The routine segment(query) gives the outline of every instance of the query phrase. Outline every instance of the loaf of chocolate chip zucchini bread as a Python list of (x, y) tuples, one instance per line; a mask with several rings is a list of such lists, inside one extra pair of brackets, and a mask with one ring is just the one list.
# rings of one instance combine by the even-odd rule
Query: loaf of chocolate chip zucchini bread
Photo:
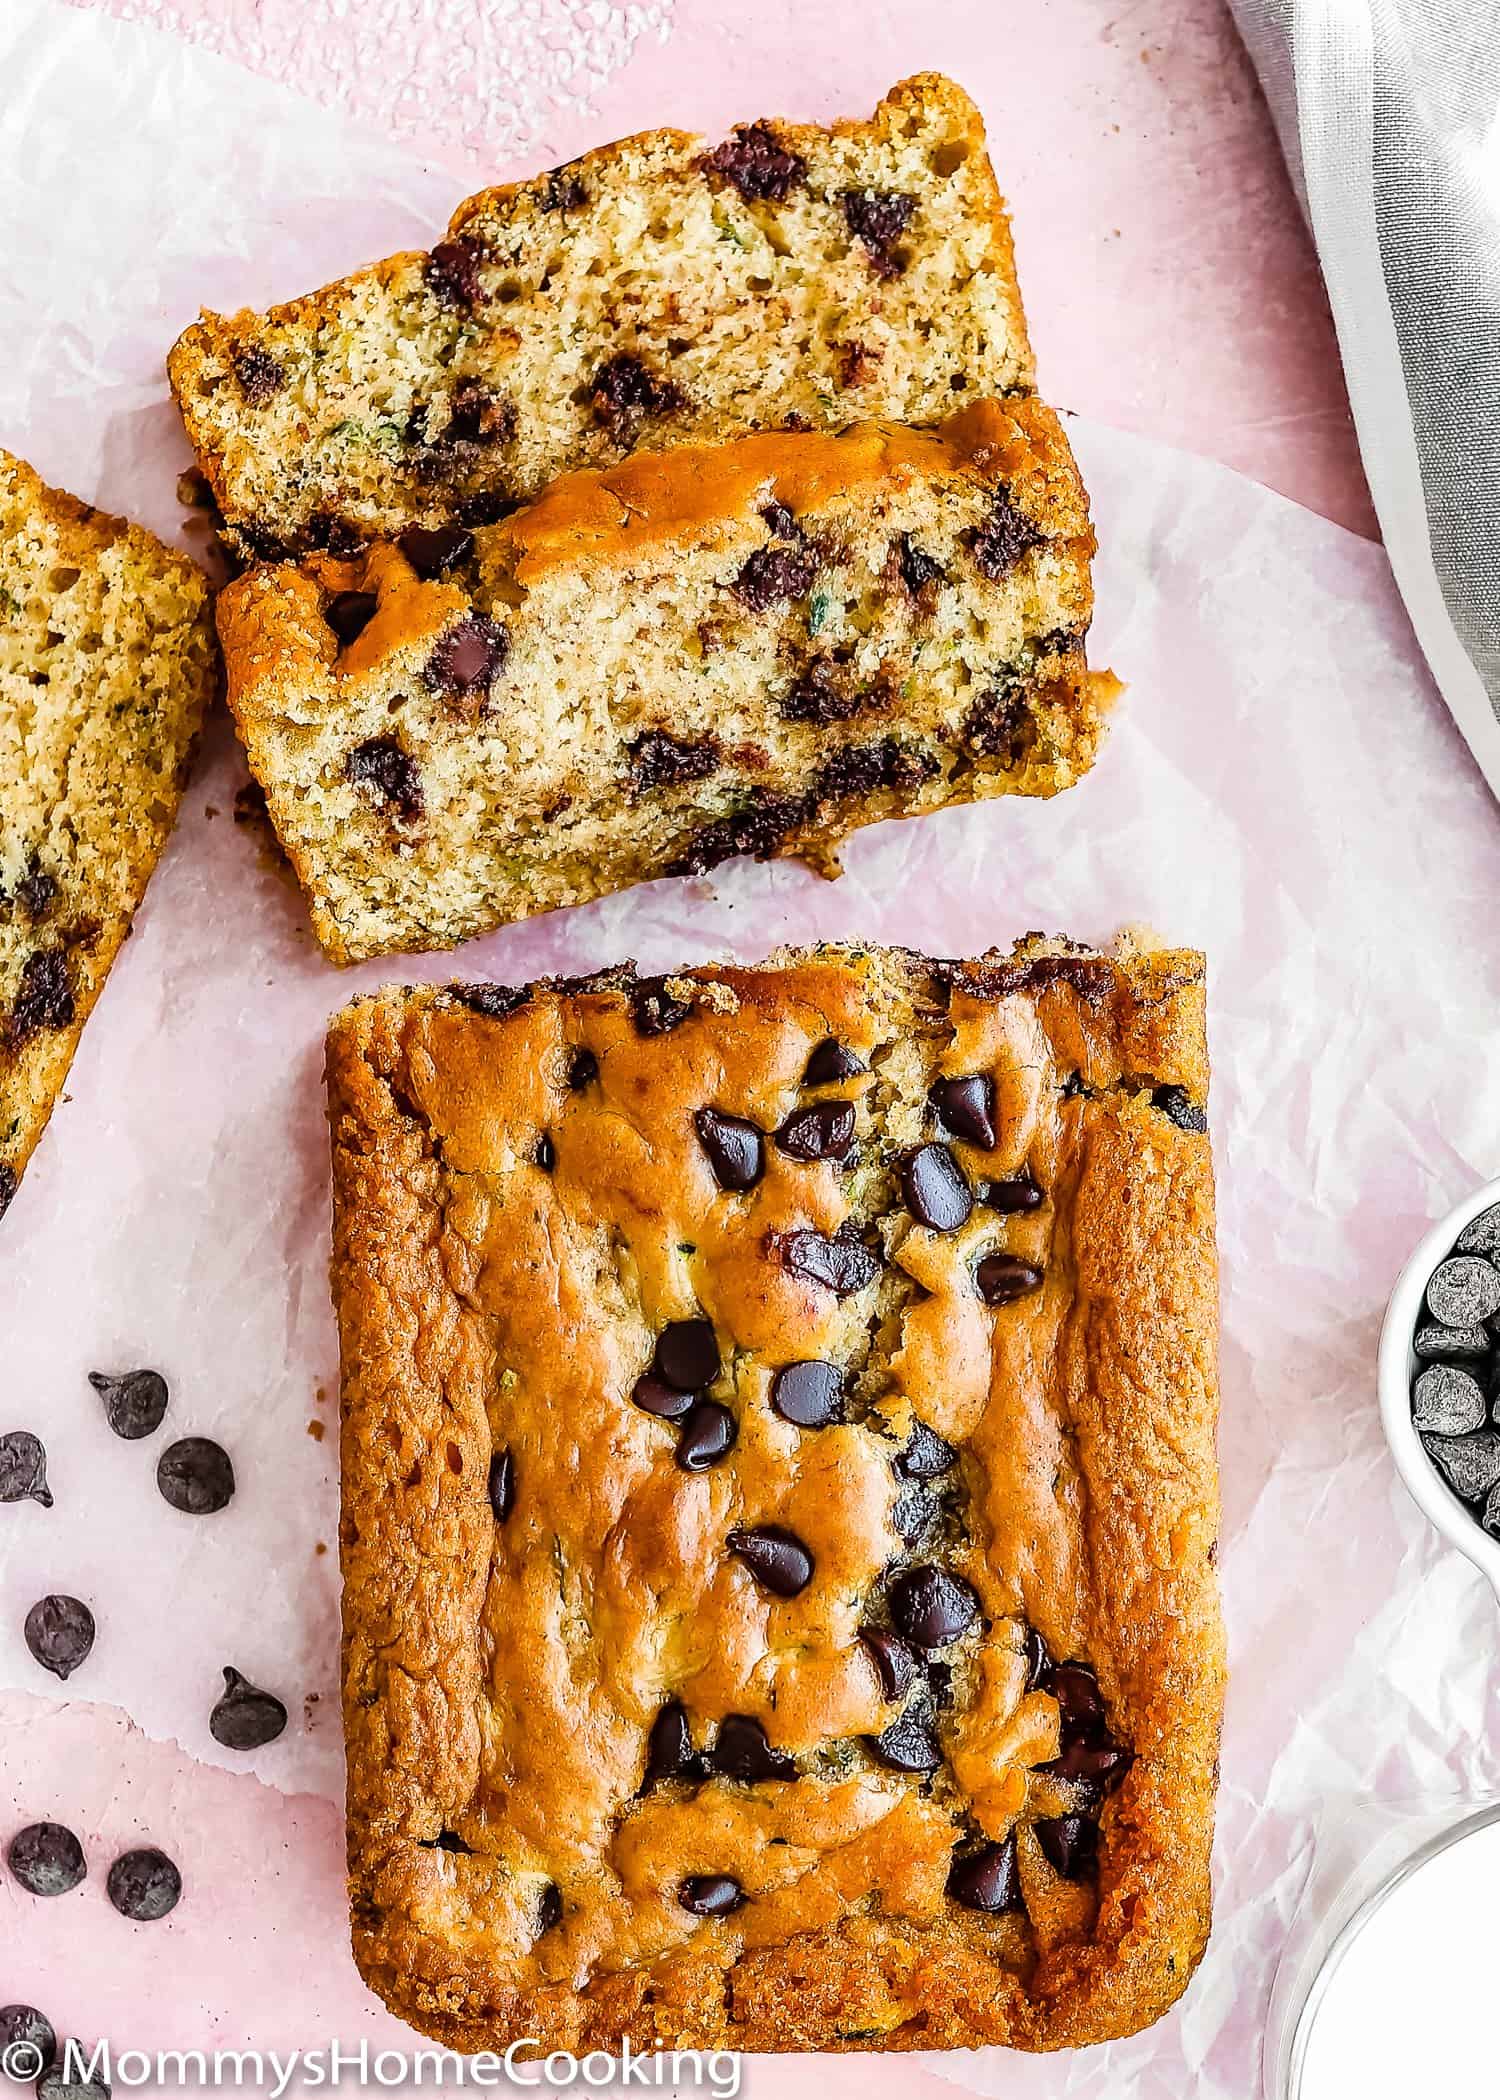
[(245, 557), (275, 558), (392, 535), (407, 525), (491, 521), (571, 468), (612, 463), (637, 445), (707, 440), (792, 420), (820, 430), (863, 416), (933, 423), (967, 400), (1031, 388), (1033, 367), (1015, 278), (1009, 229), (975, 106), (950, 80), (927, 73), (895, 87), (869, 120), (822, 128), (763, 121), (742, 126), (718, 146), (673, 130), (641, 134), (531, 181), (487, 191), (465, 202), (432, 252), (399, 255), (268, 313), (206, 314), (174, 346), (168, 369), (192, 444), (223, 514), (226, 539)]
[(345, 1715), (354, 1954), (366, 1979), (405, 2019), (462, 2051), (531, 2036), (537, 2049), (1064, 2047), (1131, 2033), (1181, 1993), (1205, 1945), (1224, 1652), (1215, 1589), (1216, 1279), (1201, 957), (1184, 951), (1099, 954), (1033, 936), (1011, 952), (945, 965), (893, 950), (836, 947), (667, 977), (387, 990), (336, 1016), (327, 1045), (335, 1204), (333, 1283), (341, 1336)]
[(217, 663), (206, 581), (194, 565), (141, 530), (45, 485), (27, 464), (0, 451), (0, 1214), (5, 1210), (65, 1083), (79, 1039), (171, 828)]
[(281, 841), (308, 895), (319, 941), (341, 963), (392, 950), (445, 947), (486, 928), (666, 873), (702, 873), (735, 854), (800, 854), (829, 866), (841, 836), (876, 819), (1004, 793), (1049, 795), (1072, 784), (1093, 762), (1116, 681), (1086, 667), (1093, 542), (1085, 495), (1058, 419), (1033, 399), (975, 404), (934, 432), (864, 424), (838, 434), (758, 433), (711, 447), (687, 446), (564, 478), (534, 505), (493, 528), (415, 528), (353, 556), (254, 569), (222, 592), (218, 612), (231, 707)]

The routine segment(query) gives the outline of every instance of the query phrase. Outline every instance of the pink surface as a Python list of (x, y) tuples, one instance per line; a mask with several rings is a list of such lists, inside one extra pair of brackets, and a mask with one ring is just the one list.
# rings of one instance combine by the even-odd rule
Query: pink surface
[[(867, 108), (897, 75), (930, 64), (955, 72), (980, 99), (1015, 212), (1022, 270), (1048, 392), (1063, 405), (1221, 459), (1342, 522), (1369, 529), (1368, 508), (1317, 272), (1249, 69), (1215, 0), (1170, 0), (1109, 11), (1094, 0), (1032, 0), (1022, 36), (989, 0), (927, 0), (893, 20), (866, 0), (679, 1), (624, 17), (555, 0), (527, 11), (404, 0), (354, 7), (340, 0), (106, 0), (114, 14), (174, 26), (311, 93), (345, 102), (454, 162), (457, 181), (559, 159), (619, 130), (665, 120), (711, 130), (762, 108), (812, 114)], [(53, 1814), (83, 1835), (95, 1868), (88, 1887), (63, 1905), (35, 1902), (0, 1875), (0, 1998), (40, 2001), (58, 2022), (145, 2046), (405, 2037), (359, 1987), (346, 1953), (338, 1814), (324, 1801), (285, 1798), (144, 1740), (113, 1710), (14, 1697), (0, 1702), (0, 1801), (8, 1824)], [(182, 1861), (190, 1897), (166, 1926), (126, 1927), (106, 1911), (102, 1873), (117, 1850), (149, 1837)], [(517, 52), (556, 85), (559, 103), (545, 123), (527, 126), (485, 71), (493, 41), (512, 80)], [(751, 2083), (791, 2096), (866, 2088), (869, 2067), (837, 2058), (758, 2071)], [(902, 2092), (942, 2089), (935, 2077), (903, 2069)], [(590, 109), (565, 61), (581, 48)]]

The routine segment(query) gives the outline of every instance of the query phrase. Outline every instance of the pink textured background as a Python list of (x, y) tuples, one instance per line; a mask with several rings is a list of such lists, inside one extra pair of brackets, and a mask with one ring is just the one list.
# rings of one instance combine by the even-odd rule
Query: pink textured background
[[(1032, 0), (1023, 15), (989, 0), (910, 0), (898, 10), (859, 0), (660, 0), (622, 9), (568, 0), (299, 0), (91, 0), (116, 15), (174, 29), (308, 93), (388, 124), (395, 141), (454, 168), (454, 201), (473, 180), (554, 162), (621, 131), (663, 121), (709, 131), (761, 110), (820, 116), (867, 109), (894, 78), (925, 65), (953, 71), (980, 100), (1015, 216), (1021, 266), (1046, 388), (1059, 404), (1219, 459), (1341, 522), (1369, 532), (1370, 517), (1320, 281), (1256, 86), (1218, 0)], [(64, 1903), (39, 1903), (0, 1875), (0, 1998), (42, 2003), (60, 2028), (142, 2047), (305, 2043), (331, 2035), (398, 2046), (411, 2038), (361, 1990), (347, 1957), (339, 1818), (324, 1801), (286, 1798), (144, 1740), (114, 1709), (17, 1697), (0, 1701), (0, 1796), (8, 1824), (54, 1815), (81, 1832), (96, 1868), (87, 1886)], [(115, 1852), (149, 1835), (182, 1862), (189, 1896), (168, 1926), (125, 1927), (106, 1910), (102, 1869)], [(752, 2087), (797, 2099), (869, 2090), (872, 2068), (854, 2058), (791, 2062), (752, 2074)], [(942, 2080), (903, 2066), (875, 2079), (902, 2094), (946, 2091)]]

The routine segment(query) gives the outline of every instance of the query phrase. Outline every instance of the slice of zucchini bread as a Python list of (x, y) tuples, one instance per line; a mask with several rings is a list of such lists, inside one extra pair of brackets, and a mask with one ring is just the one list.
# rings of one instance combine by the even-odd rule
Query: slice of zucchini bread
[(175, 818), (193, 746), (214, 680), (215, 654), (206, 581), (191, 561), (165, 548), (149, 534), (46, 486), (27, 464), (0, 451), (0, 1214), (5, 1210), (63, 1086), (81, 1033)]
[(683, 446), (559, 480), (538, 503), (492, 528), (411, 528), (354, 556), (255, 568), (218, 600), (230, 704), (283, 845), (310, 898), (317, 936), (334, 961), (453, 944), (479, 931), (663, 874), (701, 873), (734, 855), (801, 855), (835, 873), (838, 840), (873, 820), (1009, 792), (1052, 795), (1092, 764), (1116, 681), (1086, 668), (1093, 544), (1085, 493), (1058, 418), (1035, 399), (974, 404), (933, 433), (866, 423), (837, 434), (757, 433), (714, 447)]
[(867, 416), (933, 424), (966, 400), (1031, 389), (1032, 363), (1014, 271), (1009, 228), (975, 105), (948, 79), (926, 73), (895, 87), (869, 120), (820, 127), (751, 122), (716, 147), (676, 130), (640, 134), (531, 181), (486, 191), (464, 203), (431, 253), (403, 253), (268, 313), (206, 314), (175, 345), (168, 368), (193, 446), (223, 514), (227, 540), (243, 555), (271, 558), (393, 533), (409, 523), (490, 522), (567, 470), (611, 463), (636, 446), (712, 439), (797, 418), (818, 430)]

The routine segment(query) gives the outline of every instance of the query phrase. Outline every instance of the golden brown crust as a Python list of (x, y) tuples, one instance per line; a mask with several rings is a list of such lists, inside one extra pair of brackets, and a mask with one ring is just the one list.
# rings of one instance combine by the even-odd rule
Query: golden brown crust
[[(1012, 954), (944, 968), (893, 950), (828, 949), (642, 984), (620, 974), (574, 986), (393, 991), (353, 1004), (332, 1023), (328, 1051), (343, 1398), (345, 1689), (354, 1951), (364, 1977), (404, 2018), (463, 2050), (535, 2035), (544, 2047), (1065, 2047), (1132, 2032), (1167, 2008), (1204, 1945), (1223, 1657), (1213, 1573), (1216, 1292), (1200, 957), (1172, 952), (1103, 958), (1034, 937)], [(972, 1587), (982, 1615), (923, 1680), (943, 1762), (928, 1779), (889, 1769), (866, 1745), (903, 1710), (884, 1698), (859, 1631), (892, 1604), (892, 1572), (939, 1565)], [(713, 1389), (738, 1425), (730, 1455), (700, 1474), (674, 1463), (672, 1429), (630, 1398), (664, 1327), (709, 1318), (726, 1368)], [(900, 1163), (936, 1133), (926, 1094), (939, 1077), (991, 1078), (995, 1144), (936, 1127), (979, 1201), (956, 1230), (929, 1230), (908, 1209)], [(670, 1776), (642, 1791), (648, 1734), (665, 1700), (680, 1699), (709, 1765), (724, 1715), (749, 1715), (796, 1777)], [(1102, 1793), (1043, 1769), (1059, 1750), (1059, 1697), (1027, 1659), (1033, 1641), (1094, 1673), (1110, 1740), (1134, 1760)], [(725, 1547), (735, 1525), (785, 1526), (812, 1552), (814, 1577), (795, 1597), (770, 1596)], [(1011, 1841), (1025, 1908), (989, 1916), (945, 1892), (954, 1848)], [(796, 1429), (768, 1401), (776, 1368), (813, 1357), (842, 1366), (843, 1420)], [(843, 1227), (874, 1253), (867, 1279), (841, 1297), (788, 1261), (788, 1233)], [(773, 1136), (800, 1105), (851, 1101), (859, 1134), (848, 1160), (798, 1161)], [(756, 1184), (724, 1189), (694, 1123), (707, 1105), (767, 1132)], [(893, 1462), (920, 1423), (957, 1451), (915, 1530)], [(1098, 1817), (1099, 1875), (1058, 1873), (1037, 1820)], [(1043, 1281), (1014, 1302), (987, 1304), (974, 1279), (991, 1252), (1029, 1259)], [(723, 1918), (692, 1916), (676, 1898), (683, 1875), (730, 1874), (749, 1899)], [(808, 1053), (832, 1035), (870, 1070), (807, 1091)], [(983, 1190), (1028, 1172), (1046, 1193), (1039, 1209), (1011, 1214)]]

